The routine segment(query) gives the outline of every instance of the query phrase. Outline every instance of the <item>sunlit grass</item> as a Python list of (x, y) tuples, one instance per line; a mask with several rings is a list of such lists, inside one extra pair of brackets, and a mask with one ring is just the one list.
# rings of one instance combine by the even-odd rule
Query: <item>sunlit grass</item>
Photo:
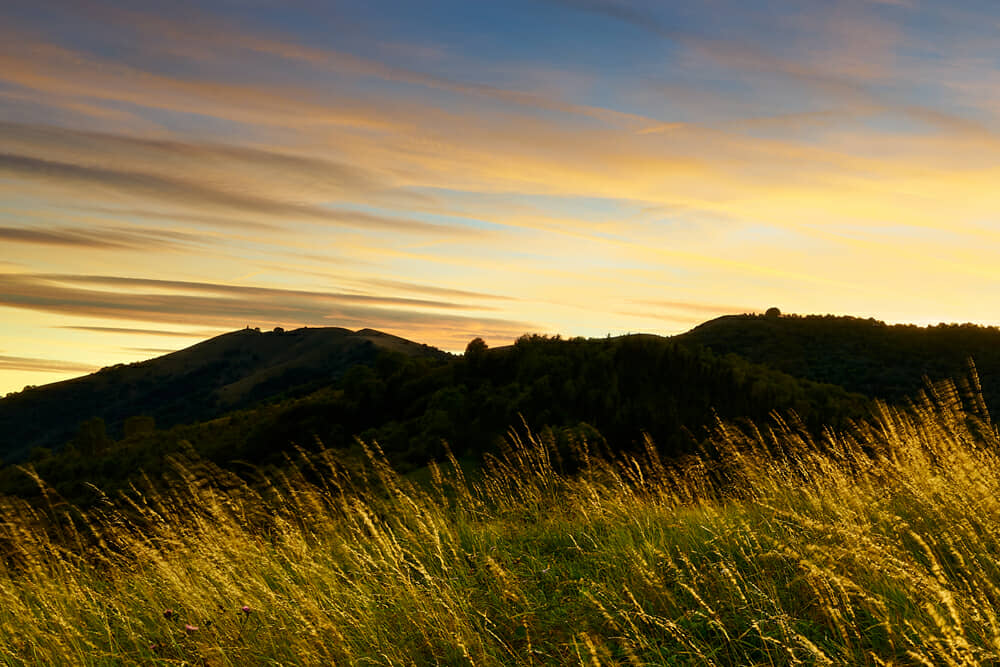
[(515, 437), (472, 483), (455, 464), (431, 468), (431, 484), (418, 486), (394, 473), (375, 446), (363, 471), (348, 473), (330, 452), (302, 456), (289, 471), (250, 485), (203, 462), (177, 460), (175, 482), (157, 492), (142, 485), (83, 514), (53, 497), (36, 508), (9, 498), (1, 508), (0, 647), (4, 664), (360, 664), (465, 664), (974, 665), (1000, 662), (1000, 438), (983, 414), (966, 415), (953, 388), (940, 386), (932, 397), (905, 411), (884, 407), (872, 422), (816, 442), (792, 424), (762, 430), (721, 426), (708, 456), (662, 462), (651, 445), (641, 456), (599, 461), (579, 445), (579, 471), (562, 475), (556, 450), (542, 438)]

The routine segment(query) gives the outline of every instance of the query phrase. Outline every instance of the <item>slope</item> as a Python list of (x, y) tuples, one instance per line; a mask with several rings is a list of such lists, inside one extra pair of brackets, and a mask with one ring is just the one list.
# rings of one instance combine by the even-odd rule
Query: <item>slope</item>
[(933, 381), (969, 377), (968, 359), (974, 360), (987, 405), (994, 411), (1000, 408), (1000, 329), (969, 324), (943, 324), (935, 326), (891, 325), (872, 319), (826, 316), (776, 316), (734, 315), (711, 320), (675, 338), (678, 342), (702, 345), (721, 355), (734, 354), (753, 362), (763, 364), (797, 377), (841, 386), (849, 391), (893, 401), (916, 395), (925, 385), (925, 377)]
[(109, 438), (120, 439), (124, 422), (129, 416), (150, 415), (160, 427), (206, 420), (259, 401), (292, 394), (302, 395), (336, 381), (353, 365), (372, 362), (379, 350), (390, 350), (408, 356), (445, 360), (449, 355), (440, 350), (369, 329), (354, 332), (341, 328), (304, 328), (286, 332), (278, 329), (263, 333), (253, 328), (227, 333), (176, 352), (146, 361), (104, 368), (94, 374), (30, 389), (0, 400), (0, 458), (16, 461), (33, 447), (59, 447), (74, 436), (81, 422), (97, 417), (106, 422)]
[[(735, 357), (726, 358), (658, 336), (638, 335), (609, 339), (571, 339), (524, 336), (514, 346), (492, 349), (470, 345), (466, 354), (443, 362), (379, 347), (371, 364), (355, 364), (339, 379), (312, 393), (260, 404), (207, 421), (141, 433), (85, 450), (77, 445), (48, 456), (31, 457), (40, 475), (66, 497), (82, 504), (95, 501), (90, 482), (109, 492), (142, 469), (155, 478), (169, 471), (171, 453), (204, 458), (232, 471), (284, 463), (296, 447), (313, 450), (320, 442), (345, 465), (364, 457), (356, 438), (378, 445), (394, 464), (407, 471), (446, 457), (445, 442), (455, 455), (475, 465), (488, 452), (500, 451), (509, 428), (525, 425), (550, 440), (567, 461), (584, 442), (591, 452), (613, 456), (642, 449), (647, 433), (663, 456), (671, 459), (696, 452), (718, 418), (767, 421), (772, 411), (797, 413), (813, 432), (867, 414), (867, 400), (840, 387), (803, 380)], [(38, 491), (33, 481), (12, 466), (0, 469), (0, 494), (29, 495)]]

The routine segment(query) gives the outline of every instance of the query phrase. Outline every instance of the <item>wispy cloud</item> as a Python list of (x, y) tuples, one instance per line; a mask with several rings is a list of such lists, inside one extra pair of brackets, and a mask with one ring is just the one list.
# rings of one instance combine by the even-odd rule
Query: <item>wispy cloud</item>
[[(31, 275), (0, 274), (0, 305), (69, 316), (189, 325), (239, 328), (247, 324), (370, 327), (393, 331), (404, 330), (432, 333), (436, 339), (454, 342), (453, 336), (467, 337), (479, 330), (486, 330), (515, 336), (538, 328), (527, 323), (480, 315), (487, 307), (444, 301), (331, 292), (324, 292), (133, 278), (113, 276)], [(126, 333), (133, 328), (111, 328)]]
[[(136, 4), (89, 0), (59, 3), (57, 13), (26, 4), (0, 26), (0, 241), (15, 251), (0, 261), (0, 304), (5, 312), (0, 348), (33, 358), (38, 327), (54, 340), (114, 338), (113, 356), (150, 343), (157, 328), (204, 332), (258, 324), (370, 326), (456, 350), (475, 334), (507, 341), (528, 330), (588, 334), (643, 326), (667, 333), (709, 316), (773, 305), (789, 310), (928, 317), (929, 308), (964, 319), (995, 317), (982, 295), (997, 286), (1000, 275), (986, 250), (1000, 241), (993, 222), (1000, 207), (999, 72), (991, 51), (998, 12), (963, 0), (946, 5), (895, 0), (659, 3), (648, 0), (545, 0), (524, 5), (469, 3), (458, 13), (432, 2), (403, 12), (395, 1), (285, 6), (280, 28), (260, 3)], [(544, 33), (527, 30), (526, 16), (545, 23)]]
[(227, 174), (236, 171), (238, 176), (255, 178), (256, 185), (287, 192), (294, 185), (321, 193), (328, 198), (356, 195), (409, 205), (432, 203), (429, 196), (392, 188), (389, 174), (370, 171), (359, 165), (353, 165), (305, 154), (264, 148), (211, 142), (148, 137), (0, 121), (0, 136), (8, 152), (66, 162), (87, 164), (100, 161), (100, 156), (115, 155), (117, 164), (136, 170), (158, 174), (186, 171), (212, 175), (213, 181), (223, 180)]
[[(628, 0), (548, 0), (555, 4), (601, 16), (630, 25), (642, 31), (673, 42), (690, 51), (694, 58), (710, 61), (730, 70), (760, 77), (781, 77), (800, 89), (811, 104), (824, 101), (862, 113), (890, 112), (924, 121), (947, 131), (975, 127), (973, 121), (941, 108), (935, 109), (902, 98), (888, 87), (875, 85), (893, 78), (900, 79), (912, 73), (898, 70), (893, 47), (903, 38), (895, 26), (861, 10), (853, 11), (847, 3), (808, 2), (806, 7), (787, 7), (787, 12), (779, 12), (778, 27), (771, 19), (754, 34), (752, 24), (761, 17), (748, 6), (725, 5), (724, 14), (743, 24), (744, 31), (736, 36), (714, 37), (706, 30), (688, 26), (676, 27), (663, 21), (658, 14), (640, 3)], [(775, 41), (774, 33), (782, 27), (796, 39)], [(783, 52), (773, 49), (774, 45), (792, 42)], [(907, 4), (890, 0), (881, 4)], [(669, 123), (652, 128), (671, 128)]]
[[(570, 102), (545, 92), (506, 88), (473, 81), (461, 81), (331, 48), (306, 45), (294, 35), (281, 34), (272, 29), (267, 33), (224, 20), (215, 15), (192, 6), (187, 8), (183, 20), (94, 2), (87, 13), (100, 16), (103, 23), (146, 37), (141, 43), (156, 51), (168, 50), (172, 56), (192, 60), (202, 66), (207, 62), (252, 56), (263, 56), (344, 76), (379, 79), (388, 83), (416, 86), (480, 100), (490, 104), (507, 104), (538, 111), (548, 111), (594, 118), (602, 121), (627, 124), (648, 123), (649, 118), (608, 108)], [(391, 50), (408, 54), (415, 50), (426, 52), (426, 47), (405, 49), (398, 44)]]
[(113, 276), (57, 274), (38, 274), (30, 277), (40, 280), (63, 283), (122, 288), (141, 288), (161, 290), (173, 290), (184, 293), (201, 293), (237, 297), (298, 298), (322, 300), (333, 302), (425, 307), (447, 309), (459, 309), (468, 308), (468, 304), (410, 298), (386, 297), (355, 293), (311, 291), (184, 281)]
[(371, 278), (364, 281), (369, 285), (376, 288), (385, 288), (407, 292), (422, 293), (446, 297), (497, 300), (509, 300), (513, 298), (508, 296), (456, 289), (445, 288), (402, 281)]
[(83, 249), (102, 250), (136, 249), (146, 251), (175, 248), (182, 245), (200, 244), (206, 242), (204, 236), (164, 230), (136, 228), (130, 229), (112, 226), (93, 226), (88, 228), (58, 227), (54, 228), (10, 227), (0, 227), (0, 241), (15, 243), (27, 243), (45, 246), (63, 246)]
[(158, 356), (171, 353), (177, 351), (176, 349), (166, 348), (135, 347), (124, 348), (129, 351), (142, 353), (143, 354), (153, 354)]
[(106, 238), (100, 235), (88, 235), (69, 229), (46, 230), (0, 227), (0, 240), (11, 242), (32, 243), (36, 244), (90, 248), (121, 248), (126, 246), (122, 243)]
[(237, 215), (226, 216), (216, 216), (183, 212), (167, 206), (164, 210), (157, 210), (150, 208), (142, 208), (94, 206), (80, 206), (74, 207), (70, 205), (69, 210), (75, 209), (82, 212), (133, 220), (153, 220), (174, 223), (191, 224), (201, 228), (212, 227), (244, 231), (263, 231), (274, 232), (280, 230), (280, 224), (263, 222)]
[(680, 301), (658, 300), (644, 300), (636, 302), (645, 305), (672, 311), (683, 311), (691, 313), (708, 313), (719, 314), (723, 313), (732, 314), (751, 313), (758, 312), (758, 309), (742, 306), (724, 305), (696, 302)]
[(51, 373), (75, 373), (80, 374), (94, 372), (98, 367), (69, 361), (5, 355), (0, 355), (0, 370), (25, 371)]
[(43, 181), (53, 186), (67, 186), (79, 188), (99, 188), (128, 195), (144, 201), (153, 201), (195, 208), (199, 207), (236, 214), (279, 217), (324, 224), (399, 232), (461, 235), (478, 234), (478, 230), (440, 225), (414, 220), (400, 219), (357, 211), (280, 201), (242, 192), (232, 192), (176, 178), (132, 171), (124, 171), (101, 167), (60, 162), (15, 154), (0, 154), (0, 174), (15, 178)]
[(158, 329), (130, 328), (118, 327), (96, 326), (60, 326), (59, 328), (105, 334), (114, 334), (145, 335), (163, 337), (202, 338), (212, 334), (203, 332), (196, 333)]
[(0, 31), (0, 80), (61, 99), (87, 98), (176, 112), (226, 116), (237, 122), (282, 127), (290, 126), (295, 122), (321, 126), (344, 127), (373, 131), (387, 131), (399, 125), (384, 118), (374, 118), (365, 113), (364, 108), (347, 100), (332, 104), (317, 92), (304, 87), (274, 86), (264, 89), (250, 85), (192, 78), (186, 79), (144, 70), (43, 41), (33, 40), (20, 31), (9, 27)]

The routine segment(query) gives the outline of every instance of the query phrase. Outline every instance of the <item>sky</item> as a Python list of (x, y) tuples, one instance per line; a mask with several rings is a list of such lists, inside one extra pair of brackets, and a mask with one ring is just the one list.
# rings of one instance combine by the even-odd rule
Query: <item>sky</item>
[(526, 332), (598, 337), (629, 332), (679, 333), (716, 316), (767, 310), (874, 317), (888, 322), (1000, 324), (1000, 8), (991, 0), (699, 0), (691, 3), (626, 0), (382, 1), (261, 0), (6, 2), (0, 8), (0, 395), (186, 347), (212, 335), (249, 326), (374, 328), (457, 352), (478, 335), (492, 346), (508, 344)]

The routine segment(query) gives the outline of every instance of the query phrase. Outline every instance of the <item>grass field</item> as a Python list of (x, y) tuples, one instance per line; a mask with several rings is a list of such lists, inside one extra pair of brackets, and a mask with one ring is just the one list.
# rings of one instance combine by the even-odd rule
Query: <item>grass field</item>
[(0, 506), (0, 653), (4, 664), (337, 665), (614, 665), (962, 665), (997, 664), (1000, 655), (1000, 437), (980, 409), (965, 413), (954, 387), (940, 385), (931, 397), (906, 410), (883, 408), (878, 416), (850, 432), (812, 441), (793, 424), (761, 429), (720, 426), (709, 456), (662, 462), (650, 446), (642, 456), (597, 461), (580, 444), (578, 472), (565, 476), (550, 444), (533, 436), (511, 437), (509, 449), (468, 482), (456, 465), (431, 466), (431, 483), (418, 485), (396, 475), (374, 447), (368, 466), (348, 473), (329, 452), (303, 456), (292, 470), (251, 485), (199, 461), (176, 461), (174, 482), (156, 491), (143, 485), (84, 514), (54, 498), (34, 507), (10, 498)]

